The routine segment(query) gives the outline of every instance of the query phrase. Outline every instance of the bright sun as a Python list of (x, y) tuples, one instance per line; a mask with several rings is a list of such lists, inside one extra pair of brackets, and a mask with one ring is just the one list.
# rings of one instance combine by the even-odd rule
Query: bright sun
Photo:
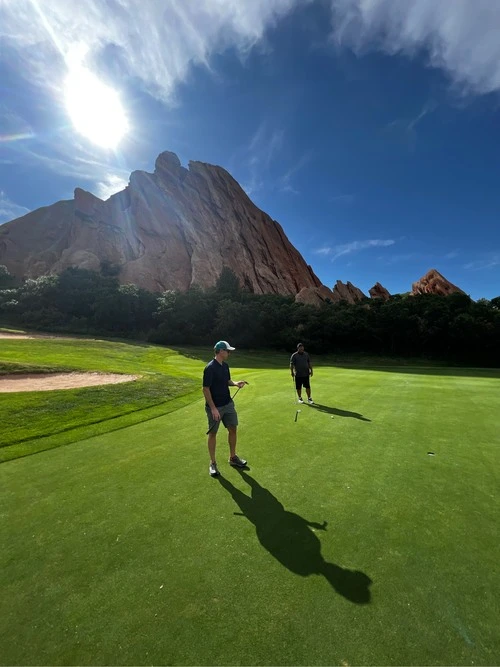
[(67, 111), (76, 130), (92, 142), (104, 148), (115, 148), (129, 129), (128, 122), (117, 92), (102, 82), (86, 68), (81, 65), (77, 65), (71, 68), (65, 83), (65, 100)]

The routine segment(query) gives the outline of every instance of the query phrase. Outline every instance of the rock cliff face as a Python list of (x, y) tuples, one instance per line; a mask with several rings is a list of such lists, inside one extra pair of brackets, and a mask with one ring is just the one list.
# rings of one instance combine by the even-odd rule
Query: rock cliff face
[(214, 285), (225, 265), (238, 276), (241, 285), (254, 293), (296, 294), (303, 288), (313, 289), (321, 286), (321, 282), (288, 240), (279, 224), (255, 206), (240, 186), (223, 168), (199, 162), (189, 162), (189, 169), (183, 168), (176, 154), (165, 152), (157, 157), (154, 174), (136, 170), (132, 173), (127, 188), (104, 201), (77, 187), (73, 201), (61, 201), (0, 226), (0, 261), (16, 277), (36, 277), (60, 272), (69, 266), (98, 270), (104, 260), (120, 267), (119, 280), (123, 283), (134, 283), (153, 292), (174, 289), (183, 291), (195, 284), (206, 288)]
[(451, 283), (445, 278), (435, 269), (431, 269), (419, 280), (412, 284), (412, 290), (411, 294), (415, 295), (420, 294), (430, 294), (447, 295), (458, 292), (459, 293), (465, 293), (459, 288)]
[(390, 299), (390, 294), (386, 288), (382, 286), (378, 281), (373, 287), (369, 289), (369, 293), (371, 298), (380, 298), (385, 301)]

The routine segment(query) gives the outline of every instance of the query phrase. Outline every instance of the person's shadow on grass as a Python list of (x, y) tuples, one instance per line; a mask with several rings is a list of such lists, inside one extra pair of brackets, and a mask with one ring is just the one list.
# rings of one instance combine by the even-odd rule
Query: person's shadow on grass
[(309, 406), (319, 411), (338, 416), (355, 418), (364, 421), (371, 422), (371, 420), (365, 417), (359, 413), (343, 410), (336, 408), (324, 405), (318, 403), (314, 403)]
[(239, 474), (251, 488), (251, 496), (247, 495), (234, 486), (229, 480), (221, 476), (217, 477), (221, 485), (229, 492), (245, 517), (255, 525), (257, 537), (264, 548), (285, 567), (294, 573), (304, 577), (315, 574), (324, 576), (336, 592), (352, 602), (359, 604), (368, 604), (371, 598), (369, 587), (372, 582), (370, 578), (362, 572), (345, 569), (335, 564), (326, 562), (321, 554), (321, 542), (311, 529), (326, 530), (327, 522), (320, 523), (311, 522), (296, 514), (285, 510), (282, 504), (270, 492), (244, 471), (238, 470)]

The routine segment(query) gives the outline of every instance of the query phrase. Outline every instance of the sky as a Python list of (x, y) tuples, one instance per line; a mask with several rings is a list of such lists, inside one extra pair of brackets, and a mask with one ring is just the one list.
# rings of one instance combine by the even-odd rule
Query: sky
[(281, 224), (287, 236), (326, 286), (349, 281), (366, 293), (378, 281), (392, 293), (405, 292), (432, 267), (475, 299), (500, 296), (500, 0), (107, 0), (0, 0), (0, 224), (62, 199), (70, 199), (78, 186), (104, 199), (125, 187), (132, 170), (152, 171), (159, 152), (174, 151), (186, 167), (190, 159), (216, 164), (228, 170), (258, 206)]

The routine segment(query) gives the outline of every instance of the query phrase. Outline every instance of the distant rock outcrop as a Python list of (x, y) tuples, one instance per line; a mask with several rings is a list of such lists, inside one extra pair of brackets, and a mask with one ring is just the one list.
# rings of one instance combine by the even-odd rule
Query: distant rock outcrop
[(371, 298), (380, 298), (385, 301), (390, 299), (390, 294), (386, 288), (382, 286), (378, 281), (373, 287), (369, 289), (369, 293)]
[(339, 280), (338, 279), (332, 291), (333, 293), (333, 301), (336, 302), (343, 300), (349, 302), (347, 303), (353, 304), (367, 297), (361, 290), (348, 281), (346, 285)]
[(175, 153), (165, 152), (157, 157), (154, 174), (136, 170), (131, 175), (128, 187), (104, 201), (77, 187), (72, 201), (61, 201), (0, 226), (0, 263), (18, 278), (58, 273), (68, 267), (98, 270), (105, 262), (118, 268), (120, 283), (134, 283), (153, 292), (174, 289), (184, 291), (195, 284), (205, 288), (215, 284), (225, 265), (238, 277), (241, 286), (256, 294), (268, 293), (295, 295), (303, 288), (321, 288), (321, 282), (287, 238), (280, 225), (255, 205), (231, 175), (223, 168), (200, 162), (189, 162), (189, 169), (183, 168)]
[(296, 295), (295, 300), (296, 302), (310, 305), (319, 306), (324, 303), (335, 301), (335, 297), (332, 291), (324, 285), (317, 287), (305, 287)]
[(435, 269), (431, 269), (419, 280), (413, 283), (411, 293), (412, 295), (423, 294), (449, 295), (453, 293), (464, 293), (460, 288), (452, 284)]

